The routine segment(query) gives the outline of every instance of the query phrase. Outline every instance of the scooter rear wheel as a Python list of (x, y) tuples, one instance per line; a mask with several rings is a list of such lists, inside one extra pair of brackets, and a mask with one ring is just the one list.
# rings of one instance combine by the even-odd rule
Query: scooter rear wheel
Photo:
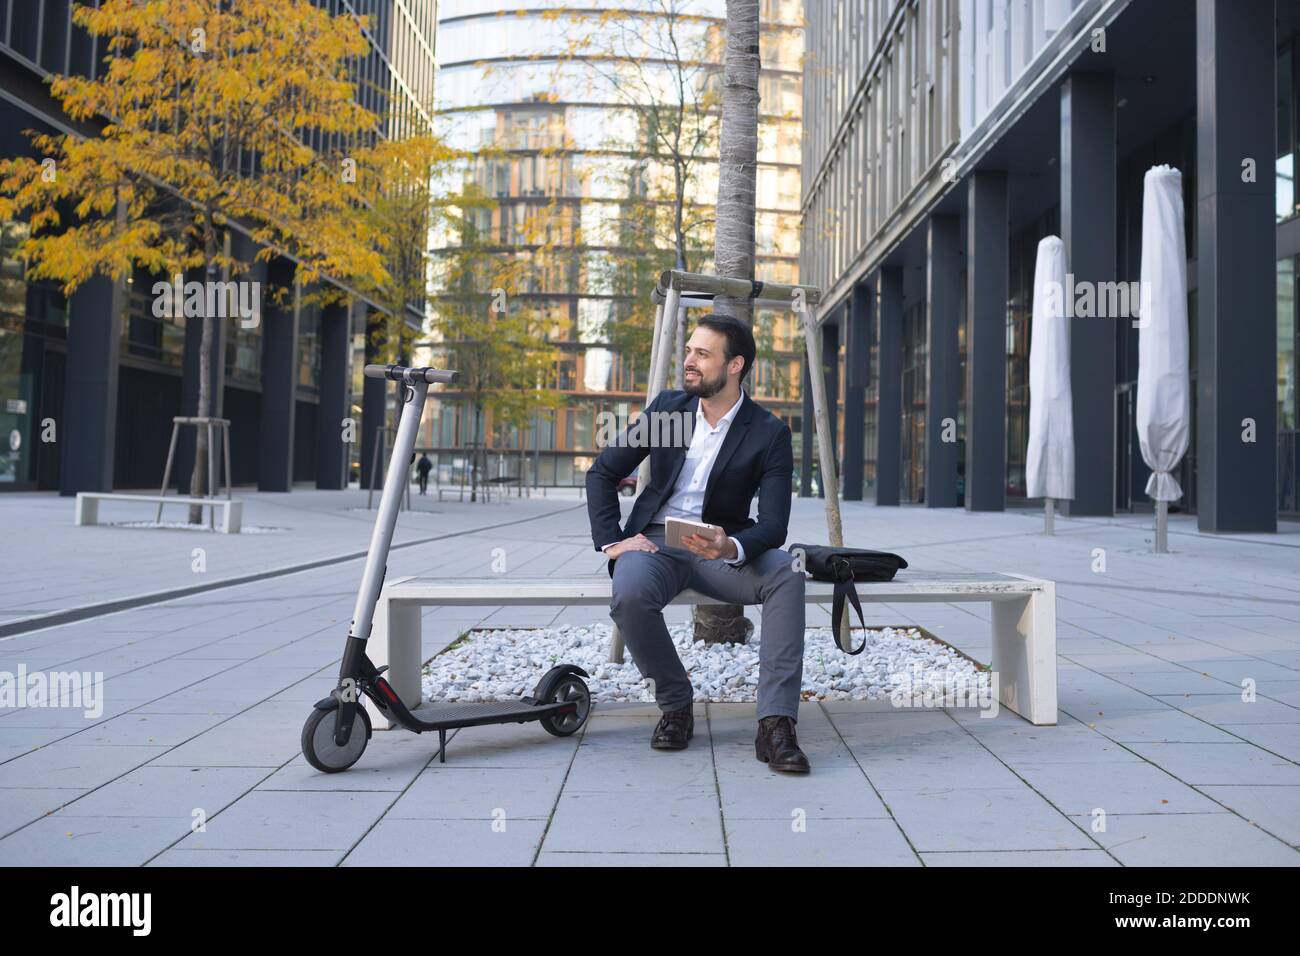
[(577, 704), (577, 710), (570, 713), (544, 717), (539, 721), (544, 729), (552, 735), (561, 737), (573, 734), (585, 724), (591, 710), (591, 699), (589, 690), (585, 682), (579, 676), (570, 674), (558, 680), (546, 703), (571, 701)]
[(333, 741), (337, 710), (333, 709), (328, 710), (314, 709), (304, 725), (301, 738), (302, 751), (309, 764), (318, 770), (327, 773), (336, 773), (347, 769), (357, 762), (365, 750), (370, 734), (370, 726), (363, 707), (358, 707), (354, 716), (352, 730), (347, 744), (341, 748)]

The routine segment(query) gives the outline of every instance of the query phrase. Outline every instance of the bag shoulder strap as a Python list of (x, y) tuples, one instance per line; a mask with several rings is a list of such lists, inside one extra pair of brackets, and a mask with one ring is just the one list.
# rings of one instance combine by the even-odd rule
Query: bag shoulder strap
[(865, 630), (865, 622), (860, 603), (853, 581), (850, 577), (848, 580), (835, 580), (832, 609), (832, 629), (837, 646), (844, 652), (852, 656), (860, 654), (866, 648), (867, 638), (865, 632), (862, 644), (855, 650), (851, 649), (851, 639), (848, 634), (842, 635), (839, 631), (839, 625), (844, 613), (846, 596), (850, 600), (858, 615), (860, 622)]

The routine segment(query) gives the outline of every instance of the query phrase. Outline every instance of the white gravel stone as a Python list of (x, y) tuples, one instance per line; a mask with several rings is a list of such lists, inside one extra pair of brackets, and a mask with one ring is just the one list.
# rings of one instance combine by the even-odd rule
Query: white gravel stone
[[(436, 656), (424, 668), (422, 686), (424, 698), (445, 701), (484, 701), (516, 697), (530, 692), (545, 671), (558, 663), (574, 663), (590, 673), (589, 686), (595, 700), (653, 702), (653, 695), (627, 652), (623, 665), (607, 662), (612, 627), (610, 623), (539, 628), (475, 630), (461, 643)], [(976, 680), (977, 666), (947, 646), (925, 638), (917, 629), (872, 629), (867, 632), (868, 647), (859, 655), (851, 656), (837, 649), (829, 626), (806, 630), (803, 682), (803, 700), (873, 700), (925, 686), (938, 691)], [(696, 702), (753, 702), (758, 679), (761, 628), (757, 626), (749, 643), (740, 645), (692, 642), (692, 625), (683, 622), (668, 628), (694, 686)], [(854, 630), (854, 646), (862, 639), (862, 631)]]

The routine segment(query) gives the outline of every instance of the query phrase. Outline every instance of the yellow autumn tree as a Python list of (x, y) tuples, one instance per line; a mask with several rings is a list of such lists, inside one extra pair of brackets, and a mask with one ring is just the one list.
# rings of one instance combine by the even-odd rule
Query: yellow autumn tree
[[(94, 79), (64, 75), (51, 79), (51, 92), (71, 118), (98, 127), (97, 136), (37, 135), (32, 138), (43, 157), (0, 161), (0, 219), (28, 217), (32, 231), (20, 248), (31, 277), (59, 281), (68, 294), (96, 274), (122, 281), (136, 268), (169, 276), (203, 268), (209, 280), (238, 276), (250, 265), (229, 255), (228, 236), (234, 227), (245, 231), (260, 247), (258, 257), (289, 256), (298, 262), (297, 278), (307, 285), (325, 276), (373, 286), (386, 282), (381, 237), (358, 211), (365, 203), (356, 171), (376, 142), (380, 119), (356, 101), (353, 69), (368, 50), (363, 18), (330, 15), (308, 0), (167, 0), (101, 0), (97, 8), (77, 5), (73, 21), (103, 42), (108, 54)], [(200, 415), (211, 407), (210, 360), (214, 315), (202, 315), (199, 391)], [(199, 430), (190, 494), (203, 495), (208, 451), (204, 428)]]

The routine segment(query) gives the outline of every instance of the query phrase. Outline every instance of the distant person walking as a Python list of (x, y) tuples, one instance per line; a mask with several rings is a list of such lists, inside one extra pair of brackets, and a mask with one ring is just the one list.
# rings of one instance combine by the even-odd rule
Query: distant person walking
[(432, 469), (432, 463), (426, 453), (422, 453), (416, 467), (418, 475), (419, 489), (419, 494), (424, 496), (427, 492), (428, 476)]

